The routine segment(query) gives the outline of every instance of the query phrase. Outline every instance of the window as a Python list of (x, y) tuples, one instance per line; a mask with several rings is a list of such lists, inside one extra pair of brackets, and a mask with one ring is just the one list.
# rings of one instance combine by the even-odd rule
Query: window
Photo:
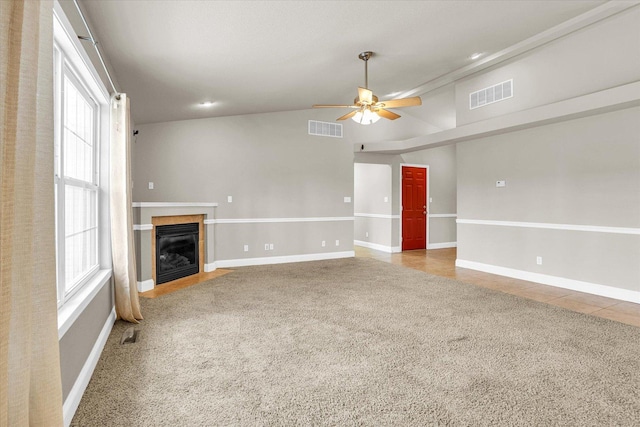
[(54, 46), (54, 133), (55, 137), (54, 166), (54, 184), (56, 215), (56, 242), (58, 307), (62, 306), (100, 271), (100, 232), (99, 228), (100, 196), (99, 162), (101, 129), (100, 122), (102, 105), (97, 102), (92, 75), (83, 60), (78, 61), (78, 54), (66, 33), (57, 26), (53, 26), (56, 30)]

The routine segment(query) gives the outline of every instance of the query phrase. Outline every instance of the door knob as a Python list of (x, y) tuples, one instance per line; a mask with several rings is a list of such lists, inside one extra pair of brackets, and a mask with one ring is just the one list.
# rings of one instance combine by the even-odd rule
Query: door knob
[(428, 212), (424, 211), (423, 214), (426, 215), (427, 213)]

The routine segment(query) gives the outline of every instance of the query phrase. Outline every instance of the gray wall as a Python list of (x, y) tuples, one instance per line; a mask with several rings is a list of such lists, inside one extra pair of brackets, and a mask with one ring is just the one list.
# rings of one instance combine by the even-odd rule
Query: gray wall
[(430, 245), (444, 244), (448, 243), (452, 244), (457, 241), (456, 232), (456, 216), (440, 217), (431, 215), (457, 215), (456, 164), (456, 145), (450, 145), (441, 147), (403, 154), (402, 159), (404, 163), (429, 165), (429, 176), (428, 191), (430, 200), (429, 207), (429, 215), (428, 232)]
[[(640, 107), (619, 111), (462, 143), (457, 147), (458, 179), (458, 218), (466, 220), (487, 220), (634, 228), (640, 228)], [(458, 224), (458, 259), (638, 291), (640, 287), (640, 235), (618, 234), (589, 231), (574, 231), (471, 224)], [(495, 188), (496, 180), (506, 180), (506, 188)], [(543, 256), (543, 265), (536, 265), (536, 256)]]
[[(217, 223), (215, 227), (216, 241), (215, 247), (216, 261), (281, 256), (290, 256), (353, 251), (353, 222), (333, 219), (353, 216), (353, 132), (345, 128), (345, 138), (328, 138), (308, 135), (308, 119), (334, 121), (335, 111), (306, 110), (301, 111), (203, 119), (140, 125), (134, 149), (134, 202), (217, 202), (216, 219), (231, 220), (269, 219), (276, 222), (256, 222), (236, 224)], [(281, 219), (320, 217), (325, 220), (312, 222), (277, 221)], [(264, 251), (264, 243), (274, 243), (274, 250)], [(154, 182), (154, 190), (148, 190), (148, 182)], [(344, 203), (345, 196), (351, 198), (351, 202)], [(244, 253), (244, 245), (249, 245), (249, 251)], [(323, 239), (327, 246), (320, 246)], [(232, 203), (226, 200), (232, 195)]]
[(111, 280), (95, 296), (83, 312), (60, 340), (60, 351), (63, 399), (66, 399), (95, 344), (96, 340), (105, 324), (106, 320), (110, 314), (114, 305)]
[[(640, 8), (636, 7), (625, 11), (526, 53), (486, 71), (456, 82), (456, 105), (457, 125), (459, 126), (516, 111), (520, 111), (562, 100), (637, 81), (640, 67)], [(494, 85), (513, 78), (514, 94), (512, 98), (473, 110), (469, 109), (469, 93)]]
[(392, 184), (392, 166), (387, 164), (377, 164), (355, 163), (354, 168), (354, 201), (355, 223), (354, 237), (356, 241), (382, 246), (387, 251), (391, 252), (393, 244), (392, 239), (392, 229), (394, 222), (392, 216), (393, 193)]
[[(550, 276), (560, 281), (566, 279), (640, 292), (640, 236), (631, 231), (619, 233), (605, 232), (599, 227), (617, 227), (638, 229), (640, 222), (640, 108), (629, 108), (621, 110), (459, 143), (457, 149), (458, 244), (458, 260)], [(640, 80), (640, 8), (635, 7), (456, 83), (457, 121), (459, 125), (478, 121), (595, 92)], [(468, 93), (510, 78), (514, 78), (514, 98), (471, 111), (468, 106)], [(464, 223), (477, 220), (507, 222), (498, 224)], [(588, 231), (566, 230), (567, 226), (586, 226)], [(496, 188), (496, 180), (506, 180), (506, 188)], [(517, 227), (518, 223), (535, 223), (536, 227)], [(542, 257), (542, 265), (536, 264), (536, 257)]]

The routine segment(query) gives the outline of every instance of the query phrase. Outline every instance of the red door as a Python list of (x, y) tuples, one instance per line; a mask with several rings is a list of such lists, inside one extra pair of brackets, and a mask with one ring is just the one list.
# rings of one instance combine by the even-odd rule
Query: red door
[(426, 249), (426, 195), (427, 183), (426, 168), (412, 167), (402, 166), (402, 250)]

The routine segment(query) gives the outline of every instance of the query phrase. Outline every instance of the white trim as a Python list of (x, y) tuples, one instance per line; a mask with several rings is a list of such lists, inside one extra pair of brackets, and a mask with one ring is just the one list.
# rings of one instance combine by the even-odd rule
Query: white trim
[(457, 242), (444, 242), (440, 243), (435, 243), (429, 244), (427, 245), (427, 249), (438, 249), (449, 248), (453, 248), (457, 247)]
[(70, 425), (83, 395), (94, 371), (111, 331), (116, 319), (115, 306), (111, 311), (90, 353), (63, 404), (63, 414), (65, 427)]
[(134, 224), (133, 226), (133, 230), (136, 231), (151, 231), (153, 228), (153, 224)]
[(434, 218), (456, 218), (458, 214), (454, 213), (450, 213), (448, 214), (429, 214), (429, 217)]
[(400, 219), (401, 217), (400, 215), (382, 214), (362, 213), (354, 213), (354, 217), (366, 217), (371, 218), (392, 219)]
[(68, 300), (58, 309), (58, 334), (60, 340), (90, 303), (96, 295), (110, 280), (112, 276), (112, 269), (106, 269), (100, 270)]
[(218, 219), (210, 220), (217, 224), (234, 224), (257, 223), (281, 223), (304, 222), (322, 222), (345, 221), (353, 221), (354, 217), (318, 217), (296, 218), (240, 218)]
[(211, 272), (216, 270), (217, 269), (217, 265), (216, 262), (211, 263), (205, 264), (204, 265), (204, 272)]
[(354, 240), (354, 245), (363, 247), (388, 253), (397, 253), (401, 252), (401, 247), (397, 246), (395, 247), (378, 244), (359, 240)]
[(214, 219), (204, 219), (203, 223), (205, 224), (203, 225), (212, 225), (216, 223), (216, 220)]
[(154, 289), (155, 285), (153, 279), (149, 279), (142, 282), (137, 282), (137, 286), (138, 292), (145, 292)]
[(476, 270), (499, 275), (538, 283), (576, 291), (583, 292), (635, 303), (640, 303), (640, 291), (636, 291), (630, 290), (571, 279), (520, 270), (497, 266), (465, 260), (457, 259), (455, 265), (458, 267)]
[(216, 261), (216, 266), (220, 268), (238, 267), (260, 265), (264, 265), (288, 263), (324, 260), (355, 257), (355, 251), (345, 251), (343, 252), (335, 252), (297, 255), (271, 257), (249, 258), (243, 259), (221, 260)]
[(400, 251), (402, 251), (402, 215), (403, 207), (402, 203), (403, 197), (403, 175), (402, 170), (404, 166), (409, 167), (423, 168), (426, 169), (427, 185), (425, 197), (426, 209), (427, 212), (425, 224), (426, 228), (426, 237), (425, 235), (426, 242), (425, 249), (428, 248), (430, 224), (430, 217), (429, 213), (430, 205), (429, 199), (431, 179), (430, 181), (429, 165), (408, 163), (400, 163), (399, 172), (400, 176), (399, 183), (399, 202), (400, 212), (399, 231)]
[(478, 220), (464, 219), (457, 219), (456, 223), (461, 224), (484, 225), (514, 227), (527, 228), (548, 229), (561, 230), (578, 231), (595, 232), (621, 234), (640, 235), (640, 228), (615, 227), (603, 226), (583, 225), (565, 224), (543, 223), (508, 221)]
[(133, 202), (131, 207), (138, 208), (145, 208), (168, 207), (217, 207), (218, 203), (189, 202)]

